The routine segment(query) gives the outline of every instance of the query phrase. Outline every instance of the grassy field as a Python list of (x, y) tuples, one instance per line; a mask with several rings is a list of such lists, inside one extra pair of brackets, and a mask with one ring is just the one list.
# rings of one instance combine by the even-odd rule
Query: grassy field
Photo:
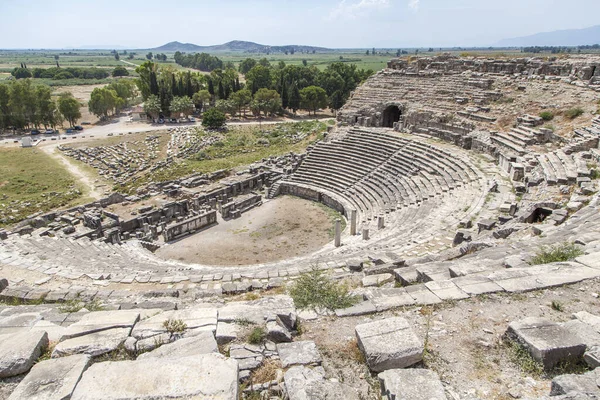
[[(214, 144), (188, 159), (175, 162), (168, 167), (142, 176), (124, 186), (116, 186), (114, 190), (134, 194), (136, 189), (151, 182), (157, 182), (175, 179), (194, 173), (207, 173), (222, 169), (235, 169), (241, 166), (245, 166), (269, 157), (282, 155), (291, 152), (303, 152), (308, 145), (323, 137), (328, 125), (333, 124), (333, 120), (327, 122), (309, 121), (293, 123), (284, 123), (276, 125), (269, 125), (262, 128), (255, 125), (251, 126), (234, 126), (227, 131), (222, 140)], [(206, 132), (200, 129), (198, 135), (216, 135), (217, 133)], [(302, 140), (297, 137), (298, 133), (302, 134)]]
[(60, 163), (38, 149), (30, 149), (12, 148), (10, 149), (0, 149), (0, 226), (6, 226), (23, 219), (32, 214), (41, 211), (48, 211), (63, 206), (73, 204), (77, 199), (81, 200), (82, 196), (80, 187), (75, 180), (63, 167)]

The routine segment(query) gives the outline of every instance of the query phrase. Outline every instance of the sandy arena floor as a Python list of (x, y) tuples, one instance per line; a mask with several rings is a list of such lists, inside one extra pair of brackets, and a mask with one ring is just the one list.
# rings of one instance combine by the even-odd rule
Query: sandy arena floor
[(219, 218), (218, 225), (164, 246), (156, 252), (159, 257), (193, 263), (216, 265), (244, 265), (277, 261), (312, 253), (333, 239), (330, 235), (333, 224), (331, 213), (316, 203), (296, 198), (284, 196), (271, 200), (233, 220), (224, 221)]

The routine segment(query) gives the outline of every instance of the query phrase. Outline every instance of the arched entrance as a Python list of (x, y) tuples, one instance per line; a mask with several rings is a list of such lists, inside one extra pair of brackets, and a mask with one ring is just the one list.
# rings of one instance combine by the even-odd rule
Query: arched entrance
[(399, 121), (400, 120), (401, 112), (398, 106), (392, 105), (387, 107), (383, 113), (382, 123), (382, 127), (394, 128), (393, 127), (394, 123)]

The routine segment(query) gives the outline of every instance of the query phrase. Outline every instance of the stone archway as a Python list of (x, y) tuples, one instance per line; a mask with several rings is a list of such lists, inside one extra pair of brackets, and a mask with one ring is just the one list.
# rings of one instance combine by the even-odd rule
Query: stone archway
[(382, 127), (393, 128), (395, 122), (399, 122), (401, 114), (401, 111), (399, 107), (395, 105), (389, 105), (384, 111), (382, 117)]

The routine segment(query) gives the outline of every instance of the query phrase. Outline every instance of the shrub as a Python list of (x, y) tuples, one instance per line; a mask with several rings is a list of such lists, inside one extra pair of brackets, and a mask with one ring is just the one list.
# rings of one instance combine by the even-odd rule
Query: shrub
[(539, 114), (540, 118), (541, 118), (545, 121), (549, 121), (553, 119), (554, 118), (554, 114), (552, 112), (548, 111), (544, 111)]
[(564, 113), (565, 117), (569, 118), (570, 119), (574, 119), (580, 116), (584, 113), (584, 110), (582, 108), (578, 107), (574, 108), (572, 108), (565, 111)]
[(562, 305), (559, 301), (555, 300), (554, 299), (551, 303), (551, 308), (556, 311), (562, 312), (564, 310)]
[(350, 295), (346, 286), (342, 284), (334, 282), (321, 271), (315, 268), (311, 271), (301, 275), (293, 284), (290, 290), (290, 294), (296, 306), (301, 309), (312, 308), (323, 308), (331, 310), (346, 308), (356, 304), (360, 301), (359, 297)]
[(163, 326), (167, 331), (168, 332), (172, 334), (175, 333), (182, 333), (187, 329), (187, 325), (183, 320), (179, 319), (175, 320), (176, 319), (168, 319), (163, 322)]
[(261, 327), (255, 327), (250, 333), (248, 337), (248, 343), (253, 344), (258, 344), (262, 343), (266, 335), (266, 334), (265, 330)]
[(532, 265), (545, 264), (555, 262), (563, 262), (571, 260), (585, 253), (573, 243), (564, 243), (553, 246), (545, 246), (531, 259), (530, 264)]
[(224, 113), (215, 108), (212, 108), (205, 112), (203, 116), (202, 123), (203, 126), (209, 129), (218, 129), (223, 127), (226, 121), (226, 117)]
[(541, 363), (532, 358), (530, 354), (524, 346), (517, 342), (509, 339), (506, 343), (507, 347), (509, 351), (509, 358), (523, 373), (531, 375), (535, 377), (540, 377), (544, 374), (544, 369)]

